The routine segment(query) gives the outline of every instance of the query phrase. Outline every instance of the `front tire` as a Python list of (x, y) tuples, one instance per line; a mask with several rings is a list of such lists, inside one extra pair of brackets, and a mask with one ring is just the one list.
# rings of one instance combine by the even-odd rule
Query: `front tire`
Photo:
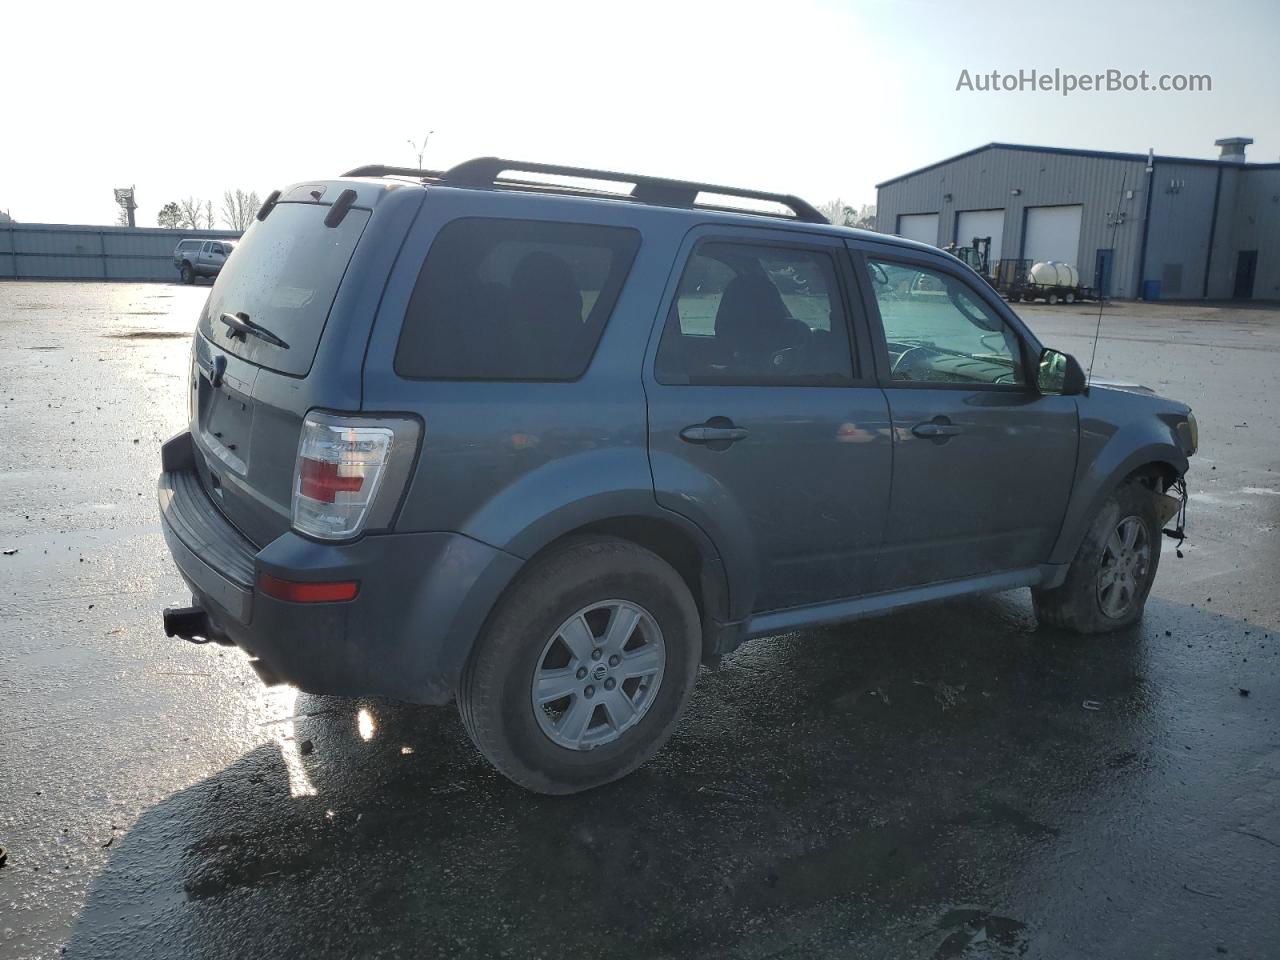
[(1080, 546), (1061, 587), (1031, 590), (1038, 622), (1084, 634), (1114, 631), (1140, 620), (1158, 568), (1162, 534), (1151, 490), (1134, 480), (1121, 485), (1101, 506)]
[(653, 553), (629, 542), (603, 536), (572, 539), (526, 569), (498, 604), (470, 656), (459, 685), (458, 705), (465, 728), (478, 749), (505, 776), (527, 789), (543, 794), (567, 794), (586, 790), (623, 777), (651, 758), (668, 739), (687, 703), (701, 656), (701, 632), (697, 608), (688, 588), (677, 572)]

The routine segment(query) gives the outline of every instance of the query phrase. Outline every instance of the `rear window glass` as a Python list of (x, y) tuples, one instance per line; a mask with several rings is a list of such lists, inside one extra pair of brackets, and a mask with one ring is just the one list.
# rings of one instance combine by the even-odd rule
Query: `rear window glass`
[[(352, 208), (337, 227), (326, 227), (322, 222), (329, 209), (328, 205), (279, 203), (264, 221), (254, 223), (237, 245), (237, 254), (218, 275), (200, 322), (204, 334), (229, 352), (267, 368), (294, 375), (304, 375), (310, 367), (332, 303), (358, 241), (369, 218), (369, 212)], [(246, 314), (253, 324), (263, 327), (289, 345), (286, 349), (254, 336), (231, 337), (232, 329), (219, 319), (224, 314)]]
[(469, 218), (446, 224), (432, 244), (409, 303), (396, 354), (395, 369), (400, 376), (425, 379), (572, 380), (584, 373), (616, 302), (639, 243), (639, 234), (632, 229), (551, 222)]

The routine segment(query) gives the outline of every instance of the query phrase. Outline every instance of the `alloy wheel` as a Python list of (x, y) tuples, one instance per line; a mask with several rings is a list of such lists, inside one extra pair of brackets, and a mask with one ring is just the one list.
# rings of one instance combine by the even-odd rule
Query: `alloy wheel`
[(1151, 563), (1151, 547), (1146, 526), (1138, 516), (1129, 516), (1119, 521), (1104, 544), (1096, 582), (1098, 603), (1103, 614), (1113, 619), (1121, 619), (1131, 610), (1145, 581)]
[(531, 690), (532, 707), (542, 732), (556, 744), (570, 750), (588, 751), (615, 741), (643, 718), (658, 694), (666, 663), (666, 651), (661, 631), (654, 617), (640, 605), (626, 600), (613, 599), (591, 604), (566, 619), (546, 643), (535, 667)]

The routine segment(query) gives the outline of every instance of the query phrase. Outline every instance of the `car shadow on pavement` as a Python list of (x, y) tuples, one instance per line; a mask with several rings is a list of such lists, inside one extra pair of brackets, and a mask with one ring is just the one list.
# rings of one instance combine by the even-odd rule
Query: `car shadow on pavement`
[(836, 628), (754, 642), (702, 677), (686, 719), (660, 756), (629, 778), (583, 795), (552, 799), (528, 794), (496, 775), (472, 749), (454, 710), (298, 696), (293, 741), (267, 744), (146, 812), (117, 843), (92, 888), (66, 951), (72, 957), (521, 956), (697, 957), (834, 956), (1019, 956), (1036, 940), (1036, 925), (1008, 908), (1052, 893), (1027, 891), (1069, 844), (1063, 836), (1107, 821), (1146, 789), (1142, 779), (1168, 769), (1166, 740), (1180, 707), (1178, 652), (1189, 639), (1237, 628), (1237, 623), (1153, 600), (1145, 623), (1116, 635), (1086, 638), (1036, 628), (1023, 594), (958, 602)]

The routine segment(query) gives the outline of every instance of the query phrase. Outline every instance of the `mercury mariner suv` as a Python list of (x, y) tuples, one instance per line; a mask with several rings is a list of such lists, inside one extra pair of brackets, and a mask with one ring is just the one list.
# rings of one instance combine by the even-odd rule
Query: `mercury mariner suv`
[(955, 257), (917, 242), (833, 225), (797, 196), (484, 157), (439, 173), (375, 166), (273, 192), (216, 281), (198, 320), (187, 379), (189, 428), (163, 445), (159, 500), (165, 540), (193, 595), (192, 607), (164, 611), (168, 635), (240, 646), (265, 683), (289, 682), (308, 692), (457, 705), (475, 745), (505, 776), (539, 793), (572, 793), (622, 777), (653, 756), (674, 729), (698, 672), (749, 639), (967, 594), (1030, 587), (1041, 623), (1087, 633), (1121, 629), (1139, 619), (1159, 563), (1162, 528), (1182, 503), (1198, 429), (1188, 406), (1138, 390), (1089, 385), (1074, 358), (1044, 346), (984, 281)]

